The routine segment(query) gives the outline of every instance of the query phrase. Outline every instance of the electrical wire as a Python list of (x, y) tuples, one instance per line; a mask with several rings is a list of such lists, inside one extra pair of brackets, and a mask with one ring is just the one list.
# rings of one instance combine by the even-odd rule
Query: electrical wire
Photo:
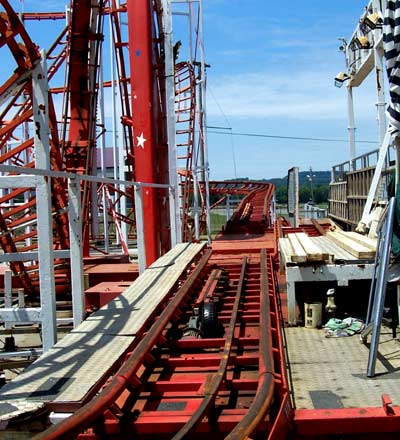
[[(234, 141), (231, 124), (222, 108), (216, 98), (210, 86), (208, 86), (208, 90), (224, 118), (228, 125), (229, 126), (223, 129), (228, 130), (230, 130), (230, 138), (231, 147), (233, 164), (234, 172), (234, 176), (236, 180), (237, 178), (237, 170), (236, 161), (235, 148)], [(209, 128), (220, 128), (218, 127), (210, 127), (206, 127), (208, 131), (210, 133), (208, 129)], [(223, 133), (225, 134), (229, 134), (229, 133)], [(213, 133), (212, 130), (211, 133)]]
[[(233, 132), (231, 127), (207, 126), (208, 133), (227, 135), (238, 136), (253, 137), (268, 138), (279, 139), (294, 140), (311, 141), (330, 142), (334, 142), (341, 143), (348, 141), (343, 139), (325, 138), (302, 137), (275, 135), (256, 133)], [(358, 140), (357, 143), (372, 144), (378, 145), (378, 142), (372, 141), (362, 140)], [(227, 130), (225, 131), (215, 131), (217, 130)]]

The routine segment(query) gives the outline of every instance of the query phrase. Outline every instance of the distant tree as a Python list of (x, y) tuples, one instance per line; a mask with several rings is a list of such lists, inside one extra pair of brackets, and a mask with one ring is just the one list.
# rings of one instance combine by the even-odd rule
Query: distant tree
[(309, 201), (310, 201), (311, 194), (309, 186), (300, 186), (299, 191), (299, 202), (302, 203), (306, 203)]
[(329, 189), (329, 185), (319, 185), (314, 188), (314, 202), (318, 204), (324, 203), (328, 203)]
[(288, 203), (287, 202), (287, 190), (286, 186), (282, 185), (278, 185), (280, 186), (276, 186), (275, 191), (276, 199), (277, 203), (282, 204)]

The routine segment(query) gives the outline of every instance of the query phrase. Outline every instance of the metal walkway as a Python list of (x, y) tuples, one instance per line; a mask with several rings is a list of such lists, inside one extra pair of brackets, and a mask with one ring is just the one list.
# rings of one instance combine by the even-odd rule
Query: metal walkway
[(48, 352), (35, 362), (13, 381), (2, 388), (0, 394), (0, 421), (9, 420), (23, 413), (39, 410), (45, 404), (59, 411), (74, 411), (94, 395), (102, 384), (102, 380), (115, 365), (117, 361), (123, 358), (146, 322), (151, 320), (158, 306), (163, 303), (178, 280), (203, 248), (204, 244), (186, 244), (178, 245), (154, 263), (118, 297), (97, 311), (60, 341)]
[(400, 405), (400, 391), (398, 385), (400, 370), (400, 340), (392, 338), (392, 331), (386, 328), (382, 329), (376, 372), (377, 376), (373, 378), (366, 377), (369, 348), (360, 343), (359, 336), (336, 338), (324, 338), (324, 330), (308, 329), (301, 327), (285, 328), (291, 369), (295, 404), (297, 409), (318, 409), (380, 407), (382, 403), (382, 394), (389, 394), (394, 405)]

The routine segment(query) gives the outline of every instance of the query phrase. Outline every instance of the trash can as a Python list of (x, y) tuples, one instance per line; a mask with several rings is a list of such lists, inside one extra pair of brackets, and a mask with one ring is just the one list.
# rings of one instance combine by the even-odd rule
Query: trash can
[(322, 303), (320, 302), (315, 302), (311, 303), (304, 303), (304, 307), (305, 325), (306, 328), (317, 328), (321, 326), (322, 322)]

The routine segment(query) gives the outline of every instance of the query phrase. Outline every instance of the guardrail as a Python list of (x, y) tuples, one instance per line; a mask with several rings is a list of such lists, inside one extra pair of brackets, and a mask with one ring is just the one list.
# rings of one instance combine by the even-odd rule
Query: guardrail
[[(155, 188), (167, 190), (171, 207), (175, 210), (177, 201), (175, 192), (170, 185), (124, 181), (65, 172), (58, 172), (42, 169), (33, 169), (4, 165), (0, 165), (0, 173), (8, 173), (0, 176), (0, 188), (31, 188), (36, 194), (37, 223), (29, 226), (37, 228), (37, 237), (38, 247), (37, 251), (4, 253), (0, 255), (0, 262), (5, 263), (15, 261), (39, 261), (40, 308), (11, 307), (8, 300), (6, 307), (0, 309), (0, 322), (5, 322), (7, 327), (10, 323), (23, 322), (39, 322), (42, 326), (43, 351), (50, 349), (55, 343), (57, 339), (56, 299), (55, 286), (54, 259), (70, 259), (70, 269), (73, 317), (74, 328), (82, 321), (84, 316), (84, 291), (82, 245), (81, 190), (81, 182), (86, 181), (98, 184), (108, 185), (134, 189), (136, 234), (137, 240), (139, 274), (145, 270), (146, 262), (144, 239), (144, 219), (142, 199), (143, 188)], [(68, 183), (68, 213), (70, 249), (53, 250), (53, 226), (50, 182), (52, 178), (65, 179)], [(176, 244), (177, 240), (175, 227), (171, 223), (171, 243)], [(175, 221), (173, 216), (171, 222)]]
[[(346, 224), (350, 227), (356, 226), (361, 219), (378, 158), (379, 149), (376, 149), (350, 160), (336, 165), (332, 167), (329, 200), (328, 216), (335, 220)], [(387, 195), (386, 190), (390, 177), (394, 170), (394, 164), (393, 151), (389, 149), (385, 160), (385, 164), (382, 171), (380, 189), (377, 193), (378, 199), (386, 199)]]

